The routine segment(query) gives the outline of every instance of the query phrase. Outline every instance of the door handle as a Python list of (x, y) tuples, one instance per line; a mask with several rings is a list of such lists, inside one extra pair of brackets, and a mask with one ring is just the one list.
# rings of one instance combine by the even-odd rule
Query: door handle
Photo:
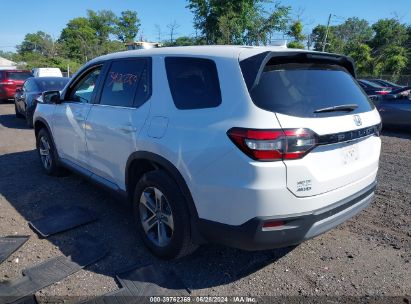
[(137, 131), (137, 128), (130, 125), (124, 125), (126, 126), (122, 126), (118, 129), (121, 131), (125, 133), (132, 133)]
[(85, 119), (86, 118), (82, 115), (75, 115), (75, 120), (79, 122), (83, 122)]

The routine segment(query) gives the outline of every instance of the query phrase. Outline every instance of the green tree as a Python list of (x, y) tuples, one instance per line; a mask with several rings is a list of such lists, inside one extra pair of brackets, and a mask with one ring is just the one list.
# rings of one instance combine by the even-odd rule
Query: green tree
[[(327, 41), (326, 40), (325, 50), (326, 52), (337, 53), (342, 53), (344, 44), (342, 40), (337, 37), (335, 32), (335, 28), (334, 26), (330, 26), (328, 30)], [(323, 46), (324, 39), (326, 31), (326, 26), (322, 25), (317, 25), (313, 30), (311, 36), (312, 41), (314, 50), (317, 51), (321, 51)]]
[(239, 0), (235, 1), (223, 0), (189, 0), (188, 7), (194, 15), (194, 27), (201, 32), (203, 38), (207, 44), (225, 43), (226, 44), (252, 44), (256, 45), (268, 43), (273, 32), (278, 31), (285, 31), (290, 7), (280, 5), (280, 3), (269, 0)]
[(302, 49), (305, 47), (304, 46), (303, 42), (306, 37), (303, 33), (303, 25), (301, 21), (297, 20), (291, 24), (290, 28), (287, 34), (293, 39), (288, 45), (289, 48), (295, 48)]
[(17, 46), (18, 54), (22, 54), (30, 52), (35, 52), (45, 56), (51, 57), (55, 56), (56, 49), (55, 42), (50, 35), (42, 31), (39, 31), (35, 33), (30, 33), (26, 34), (24, 39), (22, 43)]
[[(351, 44), (360, 44), (367, 43), (372, 39), (373, 31), (369, 24), (366, 20), (353, 17), (354, 18), (349, 18), (342, 24), (335, 26), (329, 26), (325, 50), (326, 52), (340, 53), (344, 54), (348, 52)], [(324, 25), (318, 25), (313, 29), (311, 37), (313, 39), (314, 49), (318, 51), (322, 50), (326, 28)]]
[(96, 35), (98, 40), (98, 44), (101, 45), (109, 40), (109, 35), (114, 33), (114, 27), (118, 21), (116, 15), (110, 10), (102, 10), (96, 12), (92, 10), (87, 10), (87, 14), (90, 27), (94, 29)]
[(365, 43), (370, 41), (373, 35), (373, 31), (367, 20), (360, 19), (356, 17), (351, 17), (353, 18), (349, 18), (343, 23), (340, 25), (334, 27), (334, 32), (337, 37), (343, 41), (344, 45), (351, 43)]
[(167, 41), (163, 43), (164, 48), (165, 47), (174, 46), (186, 46), (202, 44), (199, 40), (193, 37), (183, 36), (176, 38), (173, 42)]
[(96, 31), (92, 26), (88, 18), (80, 17), (79, 18), (75, 18), (69, 21), (66, 27), (62, 30), (59, 41), (61, 43), (63, 55), (67, 58), (76, 60), (80, 62), (85, 62), (91, 58), (99, 55), (98, 48), (98, 41)]
[(140, 27), (141, 25), (140, 20), (138, 17), (137, 12), (129, 10), (127, 10), (122, 12), (121, 11), (121, 15), (117, 22), (116, 26), (114, 30), (118, 38), (119, 39), (123, 42), (132, 42), (137, 35)]
[(14, 58), (14, 57), (16, 54), (12, 52), (8, 52), (0, 50), (0, 57), (10, 60), (12, 60), (13, 62)]
[(372, 49), (367, 44), (351, 42), (346, 46), (345, 50), (347, 55), (353, 58), (356, 64), (357, 73), (360, 75), (370, 75), (374, 69), (372, 54), (371, 55)]
[(409, 59), (409, 55), (407, 43), (409, 39), (409, 27), (405, 24), (400, 23), (397, 19), (390, 18), (392, 19), (381, 19), (371, 26), (374, 31), (374, 36), (370, 42), (370, 46), (373, 48), (373, 52), (375, 59), (375, 64), (381, 69), (377, 72), (384, 74), (387, 73), (391, 74), (394, 78), (398, 77), (402, 71), (406, 69)]

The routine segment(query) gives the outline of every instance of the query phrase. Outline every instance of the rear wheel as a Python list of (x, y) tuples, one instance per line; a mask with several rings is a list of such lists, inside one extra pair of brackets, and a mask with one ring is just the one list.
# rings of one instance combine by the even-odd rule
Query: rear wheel
[(48, 131), (44, 128), (39, 131), (36, 140), (36, 145), (40, 160), (44, 171), (49, 175), (56, 175), (60, 173), (62, 169), (58, 166), (57, 159), (57, 153), (54, 146)]
[(15, 114), (17, 118), (21, 118), (24, 117), (20, 112), (18, 109), (17, 105), (15, 104), (14, 103), (15, 107)]
[(189, 254), (194, 251), (196, 247), (191, 243), (190, 222), (190, 218), (185, 199), (175, 181), (171, 178), (162, 170), (156, 170), (144, 174), (136, 186), (134, 196), (133, 203), (135, 219), (138, 230), (145, 244), (154, 255), (164, 259), (169, 259), (178, 258)]

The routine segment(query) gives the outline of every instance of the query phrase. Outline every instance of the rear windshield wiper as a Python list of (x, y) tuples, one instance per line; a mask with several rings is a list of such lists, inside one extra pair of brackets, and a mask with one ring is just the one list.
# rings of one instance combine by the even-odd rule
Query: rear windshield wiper
[(339, 105), (331, 107), (321, 108), (314, 111), (314, 113), (332, 112), (339, 111), (345, 111), (349, 112), (354, 110), (359, 107), (358, 106), (357, 104), (346, 104), (342, 105)]

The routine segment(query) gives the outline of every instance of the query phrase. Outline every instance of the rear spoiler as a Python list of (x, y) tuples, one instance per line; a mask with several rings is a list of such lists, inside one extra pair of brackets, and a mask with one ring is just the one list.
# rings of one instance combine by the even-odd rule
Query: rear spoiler
[(311, 62), (314, 63), (328, 63), (338, 65), (343, 67), (356, 79), (356, 75), (354, 61), (349, 57), (341, 55), (329, 53), (309, 52), (295, 52), (290, 51), (280, 52), (275, 52), (268, 51), (255, 55), (240, 61), (240, 65), (246, 85), (250, 92), (258, 83), (265, 66), (268, 64), (278, 64), (290, 62), (299, 63)]

